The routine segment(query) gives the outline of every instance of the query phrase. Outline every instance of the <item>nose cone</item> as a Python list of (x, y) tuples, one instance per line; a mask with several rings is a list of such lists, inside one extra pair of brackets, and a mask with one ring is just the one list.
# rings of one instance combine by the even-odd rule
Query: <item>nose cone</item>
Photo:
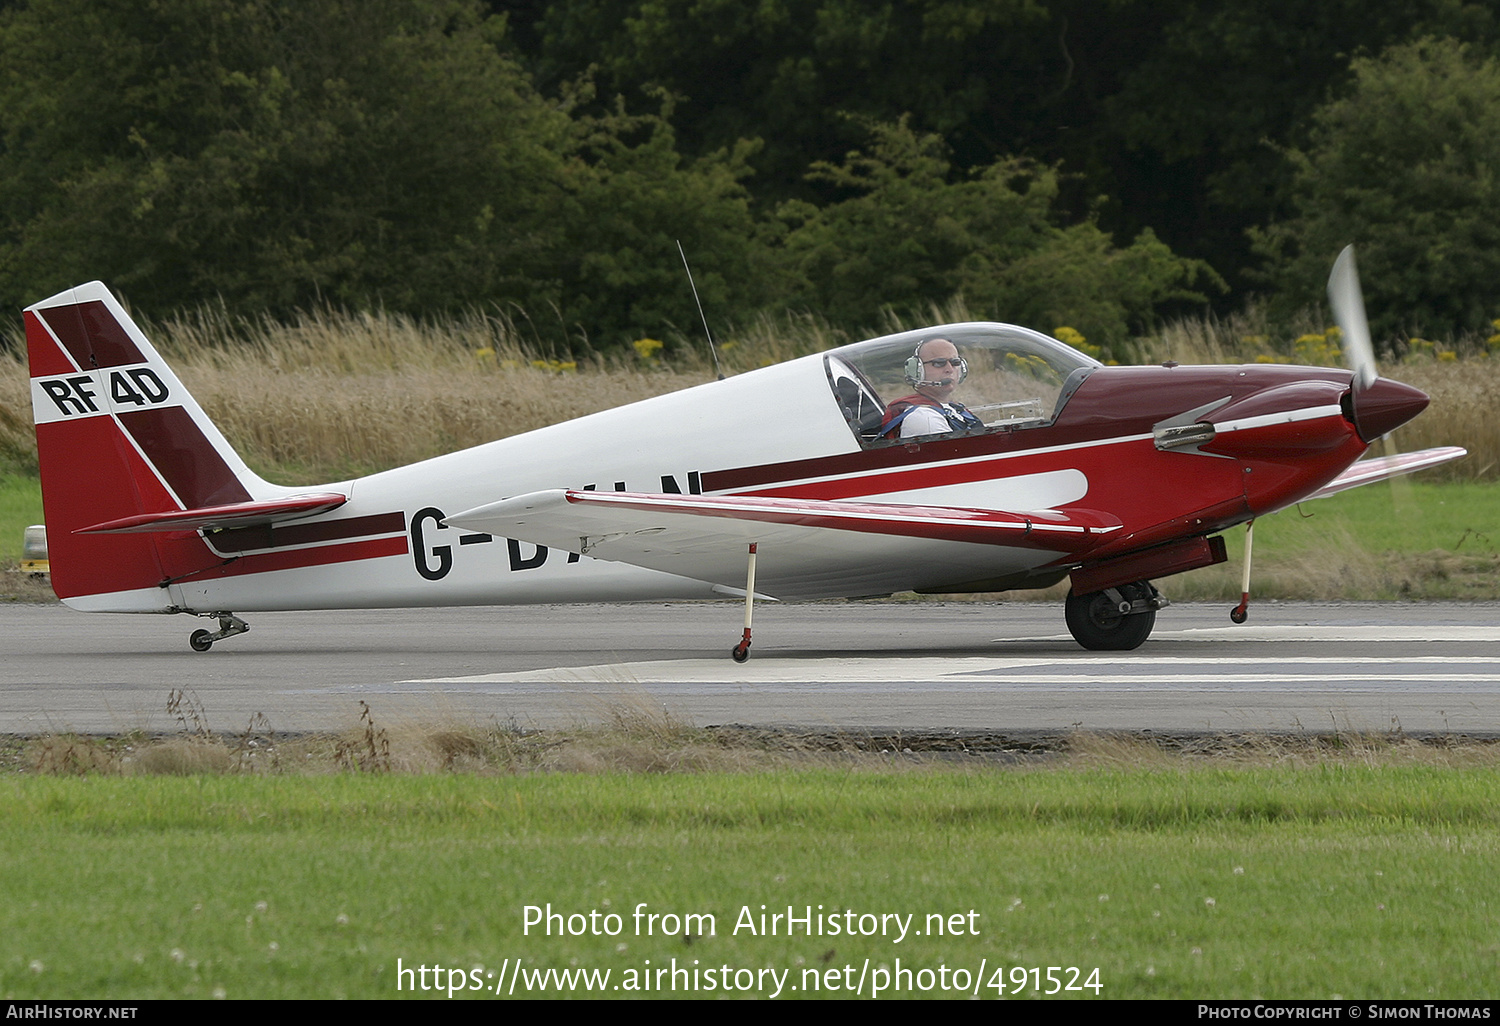
[(1425, 409), (1430, 401), (1428, 395), (1417, 388), (1385, 378), (1378, 378), (1363, 390), (1355, 386), (1351, 399), (1354, 425), (1360, 437), (1366, 442), (1372, 442), (1412, 419)]

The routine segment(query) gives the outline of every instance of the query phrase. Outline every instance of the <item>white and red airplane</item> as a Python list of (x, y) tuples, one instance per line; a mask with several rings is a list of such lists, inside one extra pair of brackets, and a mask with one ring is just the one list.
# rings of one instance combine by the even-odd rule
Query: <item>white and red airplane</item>
[[(1224, 561), (1223, 531), (1301, 501), (1460, 457), (1451, 447), (1358, 462), (1371, 442), (1418, 414), (1429, 400), (1420, 390), (1376, 376), (1351, 258), (1343, 257), (1329, 286), (1356, 370), (1269, 365), (1108, 367), (1054, 339), (1024, 328), (994, 323), (951, 324), (881, 337), (354, 480), (308, 489), (268, 484), (247, 467), (108, 290), (94, 281), (28, 307), (25, 322), (53, 588), (66, 604), (82, 611), (180, 613), (217, 618), (219, 630), (192, 633), (194, 650), (249, 629), (238, 613), (268, 610), (745, 598), (745, 630), (732, 655), (748, 657), (752, 600), (1037, 589), (1071, 577), (1065, 620), (1085, 648), (1132, 649), (1148, 638), (1164, 600), (1149, 580)], [(887, 404), (933, 391), (960, 396), (974, 416), (925, 436), (899, 438)]]

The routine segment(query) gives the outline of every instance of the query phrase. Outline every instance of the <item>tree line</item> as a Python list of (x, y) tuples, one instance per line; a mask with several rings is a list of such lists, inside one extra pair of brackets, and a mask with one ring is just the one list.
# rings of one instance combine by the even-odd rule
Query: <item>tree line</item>
[(885, 310), (917, 317), (959, 295), (976, 315), (1050, 328), (1065, 324), (1108, 346), (1179, 312), (1237, 309), (1256, 296), (1278, 318), (1316, 304), (1328, 263), (1345, 242), (1358, 244), (1374, 326), (1387, 336), (1488, 333), (1500, 247), (1495, 175), (1500, 167), (1500, 21), (1488, 4), (1448, 0), (870, 0), (378, 0), (13, 0), (0, 6), (0, 302), (12, 310), (86, 278), (101, 278), (154, 317), (212, 302), (239, 314), (280, 316), (321, 303), (431, 315), (496, 307), (543, 339), (602, 350), (696, 324), (678, 245), (688, 254), (704, 305), (720, 323), (744, 322), (766, 311), (807, 310), (854, 331), (877, 327)]

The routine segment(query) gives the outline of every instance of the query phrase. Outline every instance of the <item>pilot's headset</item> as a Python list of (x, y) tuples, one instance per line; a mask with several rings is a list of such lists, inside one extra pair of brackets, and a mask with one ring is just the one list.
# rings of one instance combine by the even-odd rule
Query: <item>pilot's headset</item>
[[(922, 384), (929, 380), (925, 376), (925, 366), (920, 356), (921, 347), (929, 342), (940, 340), (951, 341), (938, 336), (920, 341), (915, 348), (911, 356), (906, 360), (904, 368), (905, 377), (908, 383), (914, 386)], [(959, 377), (956, 384), (960, 384), (967, 378), (968, 368), (966, 360), (959, 356)]]

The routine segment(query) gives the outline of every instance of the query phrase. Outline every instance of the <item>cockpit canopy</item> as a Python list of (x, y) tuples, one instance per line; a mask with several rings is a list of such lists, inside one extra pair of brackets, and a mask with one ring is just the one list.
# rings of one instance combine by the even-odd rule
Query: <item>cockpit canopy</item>
[(865, 448), (896, 442), (881, 435), (888, 405), (913, 393), (922, 373), (919, 362), (913, 362), (922, 343), (941, 338), (954, 343), (968, 370), (953, 397), (981, 420), (985, 427), (961, 433), (973, 434), (1040, 426), (1051, 423), (1080, 380), (1102, 364), (1059, 341), (1027, 328), (995, 323), (970, 323), (927, 328), (878, 338), (833, 350), (825, 358), (828, 378), (836, 400), (851, 429)]

